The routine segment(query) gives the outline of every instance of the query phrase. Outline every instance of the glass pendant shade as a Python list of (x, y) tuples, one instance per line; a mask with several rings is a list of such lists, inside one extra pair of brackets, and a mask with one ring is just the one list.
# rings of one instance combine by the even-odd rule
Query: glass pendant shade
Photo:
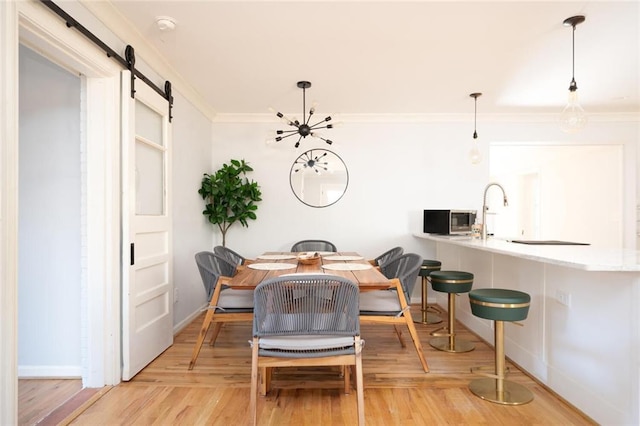
[(475, 138), (472, 142), (472, 147), (468, 154), (470, 162), (473, 164), (477, 164), (481, 163), (482, 159), (482, 154), (479, 149), (477, 140)]
[(569, 91), (568, 102), (561, 114), (559, 120), (562, 131), (569, 133), (576, 133), (583, 129), (587, 123), (587, 116), (584, 110), (579, 103), (578, 98), (577, 91)]

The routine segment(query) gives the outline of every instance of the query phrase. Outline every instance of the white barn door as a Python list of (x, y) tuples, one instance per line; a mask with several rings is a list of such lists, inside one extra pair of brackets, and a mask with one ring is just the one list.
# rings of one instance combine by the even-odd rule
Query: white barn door
[(170, 159), (170, 128), (168, 102), (141, 80), (136, 80), (134, 100), (131, 96), (129, 70), (122, 73), (123, 148), (122, 181), (123, 242), (122, 333), (122, 351), (123, 357), (122, 380), (129, 380), (173, 343), (172, 258), (170, 191), (171, 174)]

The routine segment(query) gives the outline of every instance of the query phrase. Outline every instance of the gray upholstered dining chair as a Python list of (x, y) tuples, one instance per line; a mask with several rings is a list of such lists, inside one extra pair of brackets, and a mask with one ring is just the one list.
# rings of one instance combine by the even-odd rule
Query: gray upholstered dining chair
[(387, 290), (380, 290), (361, 292), (360, 297), (360, 323), (393, 324), (402, 347), (406, 347), (402, 335), (400, 325), (407, 325), (419, 358), (425, 372), (428, 372), (428, 368), (417, 332), (410, 313), (410, 306), (411, 294), (415, 286), (423, 259), (416, 253), (406, 253), (386, 263), (380, 268), (381, 272), (395, 284), (395, 288)]
[(317, 251), (337, 252), (336, 246), (332, 243), (328, 241), (324, 240), (301, 240), (292, 245), (291, 252)]
[(202, 251), (195, 255), (196, 262), (209, 303), (192, 355), (189, 366), (189, 370), (193, 369), (201, 347), (212, 322), (214, 323), (214, 328), (210, 343), (213, 347), (222, 326), (226, 322), (251, 321), (253, 309), (253, 291), (227, 288), (226, 283), (236, 272), (236, 265), (231, 263), (221, 256), (209, 251)]
[(224, 246), (219, 245), (214, 247), (214, 253), (224, 258), (230, 262), (238, 266), (244, 265), (246, 263), (247, 259), (241, 255), (234, 251)]
[[(253, 325), (250, 408), (253, 424), (257, 422), (257, 403), (259, 376), (262, 376), (260, 393), (264, 395), (269, 391), (272, 367), (303, 366), (355, 366), (356, 385), (359, 425), (364, 425), (364, 401), (361, 351), (364, 343), (360, 338), (359, 310), (358, 305), (359, 289), (355, 283), (343, 277), (326, 274), (286, 275), (266, 280), (257, 286), (254, 292), (254, 316)], [(344, 368), (345, 394), (350, 390), (350, 368)]]
[(394, 259), (400, 256), (404, 253), (404, 249), (399, 246), (393, 248), (386, 251), (375, 258), (369, 261), (372, 265), (380, 267), (384, 265)]

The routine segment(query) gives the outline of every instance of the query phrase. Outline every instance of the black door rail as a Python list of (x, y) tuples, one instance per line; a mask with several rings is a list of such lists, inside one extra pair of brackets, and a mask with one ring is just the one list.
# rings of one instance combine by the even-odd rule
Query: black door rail
[(44, 5), (66, 21), (67, 27), (74, 28), (105, 52), (107, 56), (114, 59), (121, 64), (122, 67), (131, 71), (131, 97), (135, 99), (135, 89), (134, 82), (136, 77), (143, 81), (162, 97), (168, 101), (169, 109), (169, 120), (171, 123), (172, 117), (172, 108), (173, 104), (172, 87), (170, 81), (165, 81), (164, 90), (155, 85), (151, 80), (135, 68), (135, 52), (133, 47), (129, 45), (126, 46), (125, 53), (126, 59), (121, 56), (88, 30), (51, 0), (39, 0)]

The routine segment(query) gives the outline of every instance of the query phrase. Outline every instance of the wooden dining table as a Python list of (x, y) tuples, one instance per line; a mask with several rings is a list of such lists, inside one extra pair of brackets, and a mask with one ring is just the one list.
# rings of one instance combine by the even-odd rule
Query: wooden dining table
[[(399, 279), (389, 279), (368, 261), (357, 253), (351, 252), (321, 252), (318, 260), (311, 264), (305, 264), (297, 260), (300, 253), (284, 252), (268, 252), (259, 256), (252, 262), (239, 268), (237, 272), (226, 284), (235, 289), (253, 289), (264, 280), (288, 274), (299, 273), (309, 274), (318, 273), (327, 273), (344, 277), (349, 279), (356, 283), (361, 291), (381, 290), (393, 288), (397, 292), (400, 309), (400, 314), (395, 315), (379, 314), (373, 312), (361, 313), (360, 318), (360, 324), (372, 324), (393, 325), (402, 346), (406, 348), (400, 326), (406, 325), (408, 329), (421, 364), (425, 373), (430, 371), (411, 315), (409, 306)], [(270, 263), (275, 269), (267, 268)]]
[(266, 252), (250, 263), (239, 268), (237, 272), (226, 284), (231, 288), (251, 290), (266, 279), (277, 277), (285, 274), (300, 273), (308, 274), (319, 273), (326, 273), (344, 277), (356, 283), (361, 291), (386, 289), (395, 287), (395, 283), (386, 277), (364, 257), (354, 252), (320, 252), (320, 259), (310, 264), (305, 264), (298, 260), (299, 253), (285, 252)]

